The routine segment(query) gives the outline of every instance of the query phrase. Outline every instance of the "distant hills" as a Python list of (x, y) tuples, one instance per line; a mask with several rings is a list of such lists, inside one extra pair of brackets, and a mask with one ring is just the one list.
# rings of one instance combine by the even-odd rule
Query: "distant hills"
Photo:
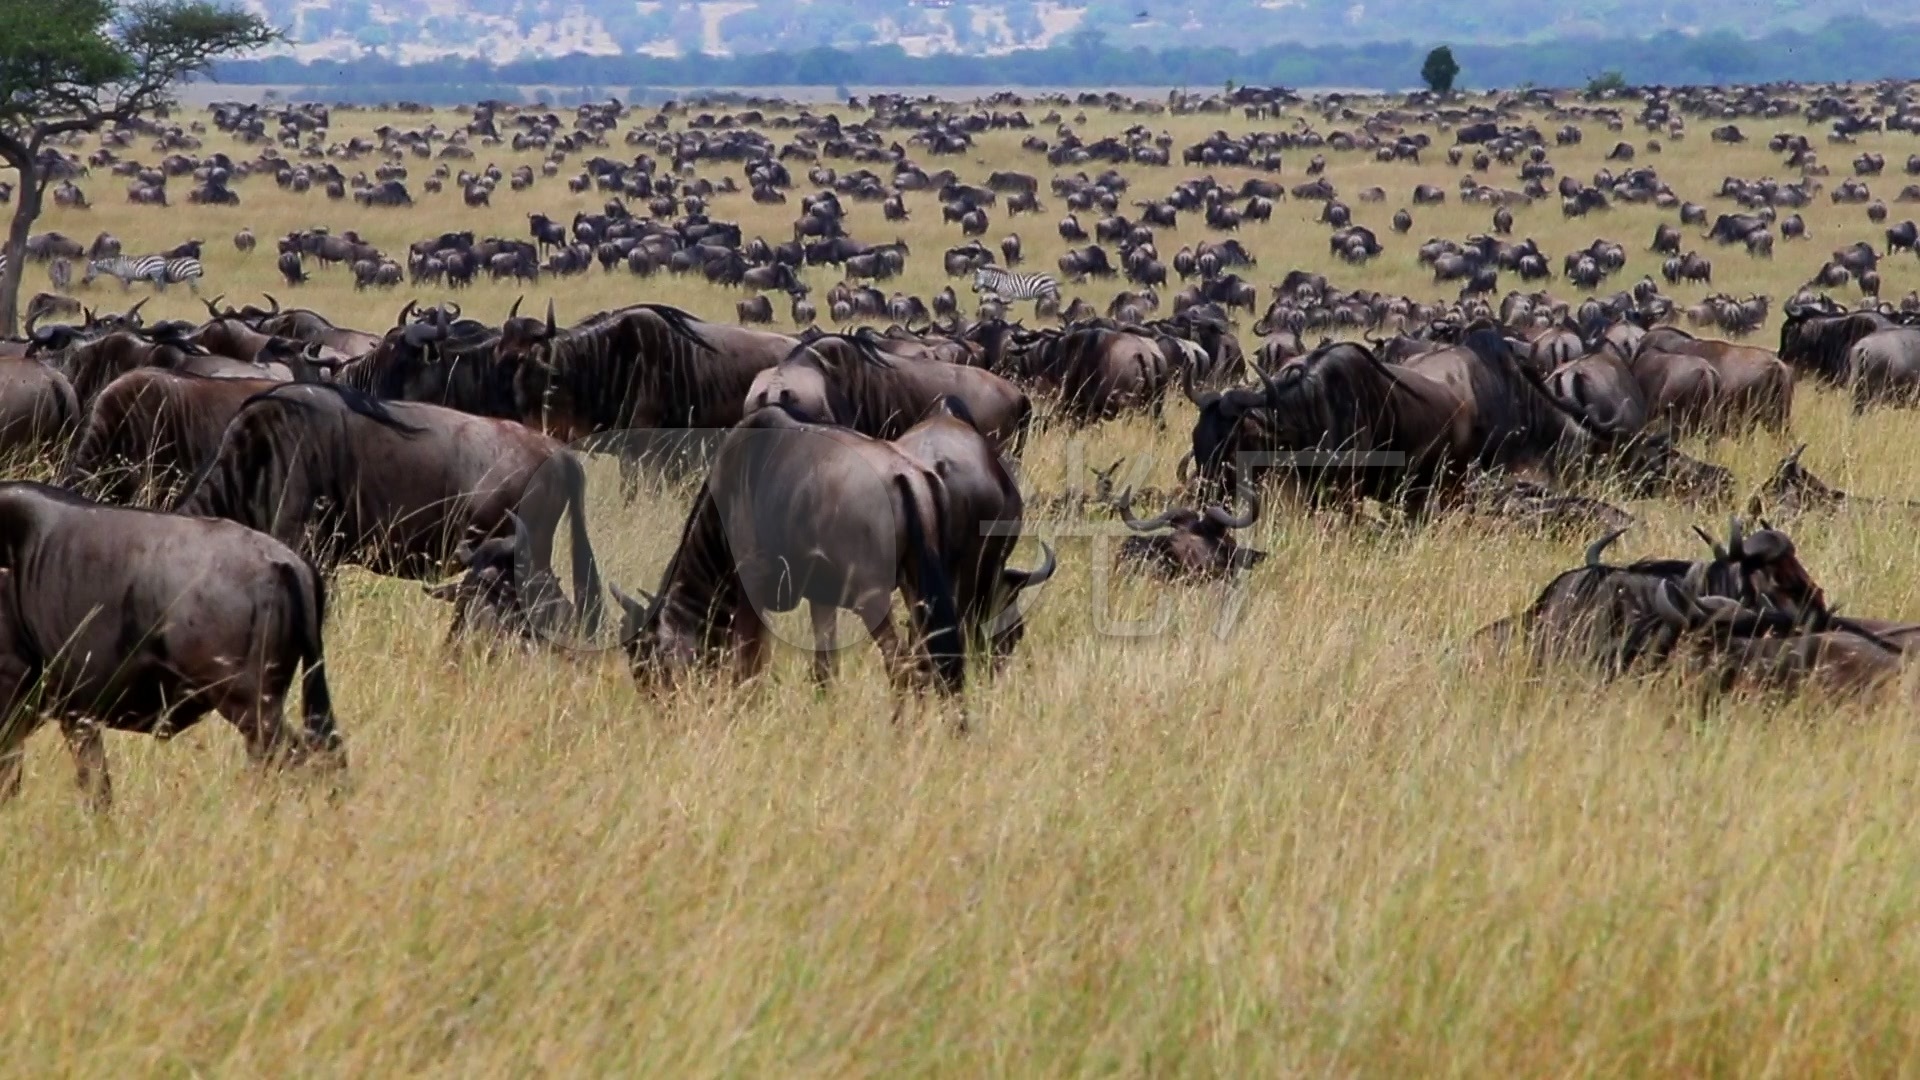
[(1920, 23), (1920, 5), (1868, 5), (1850, 0), (1589, 0), (1545, 4), (1532, 0), (1089, 0), (1078, 3), (1020, 0), (413, 0), (241, 0), (290, 33), (290, 53), (301, 60), (346, 61), (370, 56), (402, 63), (460, 57), (494, 64), (571, 55), (680, 57), (896, 46), (911, 55), (991, 56), (1074, 45), (1148, 50), (1353, 45), (1371, 42), (1478, 44), (1721, 31), (1752, 38), (1784, 31), (1811, 31), (1837, 18)]

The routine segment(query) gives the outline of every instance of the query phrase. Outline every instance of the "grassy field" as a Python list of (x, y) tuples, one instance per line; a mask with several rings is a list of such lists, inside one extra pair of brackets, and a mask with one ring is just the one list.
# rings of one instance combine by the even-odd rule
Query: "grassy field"
[[(1473, 629), (1522, 605), (1587, 542), (1452, 518), (1418, 528), (1274, 512), (1251, 532), (1274, 555), (1241, 588), (1175, 588), (1112, 573), (1111, 527), (1047, 520), (1064, 563), (1010, 672), (955, 704), (921, 704), (899, 726), (870, 648), (851, 648), (839, 682), (817, 694), (791, 651), (762, 682), (640, 697), (616, 655), (486, 657), (441, 648), (445, 613), (414, 585), (347, 571), (335, 588), (328, 664), (354, 763), (342, 800), (246, 772), (238, 737), (215, 720), (168, 744), (111, 736), (118, 804), (110, 818), (88, 817), (57, 737), (35, 739), (23, 798), (0, 813), (0, 1074), (867, 1076), (940, 1075), (1823, 1075), (1908, 1073), (1920, 1056), (1920, 766), (1910, 695), (1843, 707), (1805, 700), (1712, 700), (1670, 679), (1599, 687), (1572, 673), (1535, 674), (1469, 653)], [(526, 213), (598, 206), (552, 180), (473, 212), (450, 193), (409, 212), (371, 211), (246, 181), (239, 209), (130, 208), (104, 172), (89, 184), (94, 211), (52, 211), (41, 224), (84, 239), (108, 228), (138, 252), (197, 236), (209, 240), (207, 294), (274, 292), (355, 326), (385, 327), (412, 293), (354, 293), (340, 270), (295, 293), (276, 288), (271, 238), (295, 227), (355, 228), (390, 252), (445, 228), (524, 236)], [(1353, 207), (1389, 248), (1364, 270), (1331, 262), (1313, 204), (1282, 202), (1272, 223), (1245, 229), (1262, 288), (1300, 265), (1345, 286), (1435, 296), (1414, 246), (1485, 229), (1485, 207), (1417, 208), (1411, 237), (1390, 235), (1386, 221), (1419, 181), (1455, 188), (1442, 134), (1422, 167), (1328, 152), (1342, 193), (1381, 183), (1390, 201)], [(1791, 434), (1688, 445), (1740, 473), (1742, 498), (1798, 440), (1812, 469), (1852, 491), (1920, 497), (1920, 424), (1910, 412), (1852, 415), (1841, 395), (1801, 385)], [(1851, 613), (1920, 617), (1913, 517), (1886, 509), (1795, 522), (1803, 560)], [(1041, 434), (1024, 464), (1040, 489), (1082, 480), (1080, 462), (1152, 458), (1146, 480), (1169, 484), (1193, 414), (1178, 397), (1163, 432), (1146, 419)], [(623, 507), (610, 463), (593, 463), (595, 538), (614, 580), (650, 586), (669, 553), (688, 493), (668, 487)], [(1767, 262), (1711, 251), (1724, 291), (1770, 293), (1778, 303), (1842, 243), (1880, 237), (1861, 209), (1822, 201), (1806, 212), (1813, 238)], [(595, 273), (531, 291), (567, 318), (624, 302), (659, 299), (727, 319), (737, 295), (699, 282)], [(1741, 120), (1756, 142), (1728, 149), (1696, 130), (1650, 163), (1684, 196), (1705, 202), (1724, 175), (1784, 174), (1762, 143), (1777, 125)], [(1549, 202), (1516, 214), (1552, 257), (1606, 235), (1633, 252), (1622, 286), (1658, 268), (1645, 246), (1663, 212), (1629, 207), (1571, 223)], [(905, 227), (854, 206), (853, 235), (913, 244), (904, 289), (925, 296), (941, 286), (938, 252), (960, 239), (920, 195)], [(1690, 526), (1731, 512), (1638, 501), (1626, 553), (1693, 553)], [(794, 212), (739, 195), (712, 212), (780, 240)], [(999, 133), (954, 168), (1050, 170)], [(1035, 265), (1052, 268), (1059, 199), (1018, 224)], [(1616, 137), (1589, 123), (1585, 145), (1551, 154), (1563, 173), (1590, 176)], [(484, 284), (459, 297), (469, 315), (497, 320), (520, 292)], [(1154, 117), (1182, 146), (1237, 118)], [(425, 119), (341, 113), (332, 137)], [(1127, 169), (1142, 198), (1198, 170)], [(1882, 268), (1889, 297), (1920, 284), (1910, 255)], [(148, 315), (203, 316), (183, 290), (169, 290)], [(1185, 216), (1158, 244), (1164, 256), (1205, 232)], [(263, 237), (262, 252), (241, 258), (226, 239), (244, 224)], [(1897, 164), (1911, 147), (1899, 136), (1862, 140)], [(1095, 112), (1089, 137), (1135, 122)], [(1856, 150), (1826, 148), (1837, 175)]]

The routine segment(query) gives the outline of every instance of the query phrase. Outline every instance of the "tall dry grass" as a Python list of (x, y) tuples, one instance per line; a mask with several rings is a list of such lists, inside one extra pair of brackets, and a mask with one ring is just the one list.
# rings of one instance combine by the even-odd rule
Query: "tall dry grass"
[[(763, 682), (642, 697), (615, 655), (485, 657), (441, 649), (445, 612), (412, 585), (347, 571), (337, 583), (327, 648), (354, 771), (344, 799), (246, 773), (238, 740), (216, 720), (171, 742), (109, 738), (119, 805), (107, 819), (85, 814), (57, 738), (34, 741), (23, 799), (1, 812), (0, 1069), (13, 1074), (480, 1075), (1634, 1074), (1815, 1075), (1910, 1072), (1917, 1053), (1916, 762), (1909, 696), (1867, 704), (1712, 699), (1671, 680), (1605, 686), (1474, 656), (1468, 638), (1577, 559), (1585, 540), (1453, 519), (1415, 528), (1272, 509), (1252, 534), (1274, 556), (1241, 588), (1178, 589), (1111, 573), (1111, 541), (1072, 519), (1042, 521), (1064, 558), (1016, 665), (957, 704), (917, 705), (899, 726), (870, 648), (852, 645), (840, 681), (817, 693), (792, 653)], [(474, 213), (447, 195), (407, 214), (295, 198), (252, 180), (238, 210), (128, 208), (103, 177), (91, 213), (52, 212), (44, 224), (84, 238), (105, 227), (139, 251), (198, 234), (210, 240), (208, 292), (278, 291), (269, 253), (240, 258), (224, 242), (236, 228), (351, 227), (390, 250), (442, 228), (521, 235), (526, 211), (595, 206), (551, 181)], [(1839, 395), (1801, 386), (1792, 439), (1759, 435), (1691, 447), (1738, 470), (1744, 495), (1799, 438), (1815, 470), (1856, 491), (1917, 496), (1912, 413), (1852, 415)], [(1329, 153), (1342, 191), (1381, 182), (1397, 199), (1354, 210), (1387, 239), (1389, 254), (1361, 271), (1331, 262), (1310, 205), (1283, 203), (1272, 225), (1247, 228), (1263, 287), (1297, 264), (1384, 291), (1435, 292), (1386, 221), (1413, 183), (1455, 180), (1438, 151), (1420, 168)], [(1805, 562), (1854, 613), (1920, 615), (1912, 515), (1886, 509), (1795, 522)], [(1147, 478), (1166, 483), (1193, 414), (1178, 401), (1163, 432), (1145, 419), (1040, 435), (1025, 464), (1032, 483), (1051, 490), (1084, 479), (1080, 462), (1152, 457)], [(595, 537), (614, 580), (649, 585), (669, 553), (687, 494), (668, 486), (623, 506), (610, 465), (593, 463)], [(1810, 210), (1814, 239), (1765, 264), (1714, 251), (1721, 288), (1785, 295), (1842, 241), (1876, 236), (1857, 207)], [(599, 275), (541, 285), (566, 316), (644, 298), (726, 318), (735, 294), (686, 281)], [(1554, 256), (1603, 234), (1629, 245), (1628, 281), (1657, 267), (1643, 249), (1659, 213), (1630, 208), (1570, 224), (1546, 204), (1519, 220)], [(1778, 172), (1763, 148), (1709, 146), (1702, 131), (1650, 161), (1683, 193), (1703, 200), (1723, 175)], [(383, 326), (407, 296), (354, 293), (337, 271), (285, 298), (357, 325)], [(1641, 501), (1628, 553), (1685, 553), (1705, 512)], [(923, 195), (902, 235), (915, 249), (903, 289), (930, 294), (951, 234)], [(1416, 209), (1415, 238), (1479, 231), (1483, 208)], [(791, 211), (723, 198), (714, 213), (779, 238)], [(1010, 136), (992, 135), (958, 168), (1037, 167)], [(1564, 172), (1591, 174), (1612, 138), (1592, 124), (1584, 147), (1552, 155)], [(1059, 254), (1052, 213), (1018, 222), (1038, 266)], [(517, 290), (484, 284), (460, 300), (482, 319), (502, 315)], [(1155, 118), (1183, 144), (1234, 118)], [(1127, 170), (1144, 196), (1194, 170)], [(344, 114), (335, 138), (410, 118)], [(1905, 257), (1884, 271), (1890, 295), (1920, 284)], [(158, 316), (200, 313), (177, 289), (148, 306)], [(891, 238), (875, 207), (859, 206), (854, 234)], [(1084, 129), (1113, 132), (1132, 119), (1095, 113)], [(1161, 250), (1203, 237), (1184, 220)], [(1864, 142), (1901, 160), (1901, 141)]]

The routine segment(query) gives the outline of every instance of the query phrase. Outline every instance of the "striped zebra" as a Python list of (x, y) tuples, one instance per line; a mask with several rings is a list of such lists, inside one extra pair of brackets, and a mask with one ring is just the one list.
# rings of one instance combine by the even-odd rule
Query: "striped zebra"
[(125, 288), (130, 289), (135, 281), (150, 281), (157, 289), (164, 288), (167, 260), (157, 255), (145, 256), (118, 256), (89, 260), (81, 282), (83, 286), (90, 285), (99, 277), (104, 275), (119, 279)]
[(200, 260), (188, 257), (170, 259), (157, 255), (141, 256), (121, 256), (90, 260), (81, 284), (88, 285), (102, 275), (111, 276), (121, 280), (124, 287), (130, 288), (135, 281), (148, 281), (158, 290), (164, 290), (168, 284), (185, 283), (196, 294), (199, 281), (204, 275), (204, 268)]
[(1035, 272), (1016, 272), (989, 266), (976, 269), (972, 282), (972, 290), (1003, 301), (1036, 300), (1049, 297), (1057, 302), (1061, 298), (1058, 280), (1051, 274)]

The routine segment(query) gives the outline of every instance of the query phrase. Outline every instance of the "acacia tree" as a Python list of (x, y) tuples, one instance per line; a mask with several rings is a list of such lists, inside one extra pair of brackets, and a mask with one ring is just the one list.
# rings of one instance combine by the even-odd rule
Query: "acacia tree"
[(215, 60), (280, 41), (280, 34), (254, 14), (195, 0), (0, 0), (0, 162), (18, 172), (15, 209), (5, 244), (6, 270), (0, 277), (0, 335), (16, 333), (24, 248), (50, 179), (45, 158), (64, 137), (130, 121), (171, 103), (177, 86), (206, 71)]
[(1453, 56), (1450, 47), (1444, 45), (1435, 48), (1426, 56), (1421, 72), (1422, 79), (1432, 91), (1444, 95), (1450, 93), (1460, 70), (1460, 66)]

